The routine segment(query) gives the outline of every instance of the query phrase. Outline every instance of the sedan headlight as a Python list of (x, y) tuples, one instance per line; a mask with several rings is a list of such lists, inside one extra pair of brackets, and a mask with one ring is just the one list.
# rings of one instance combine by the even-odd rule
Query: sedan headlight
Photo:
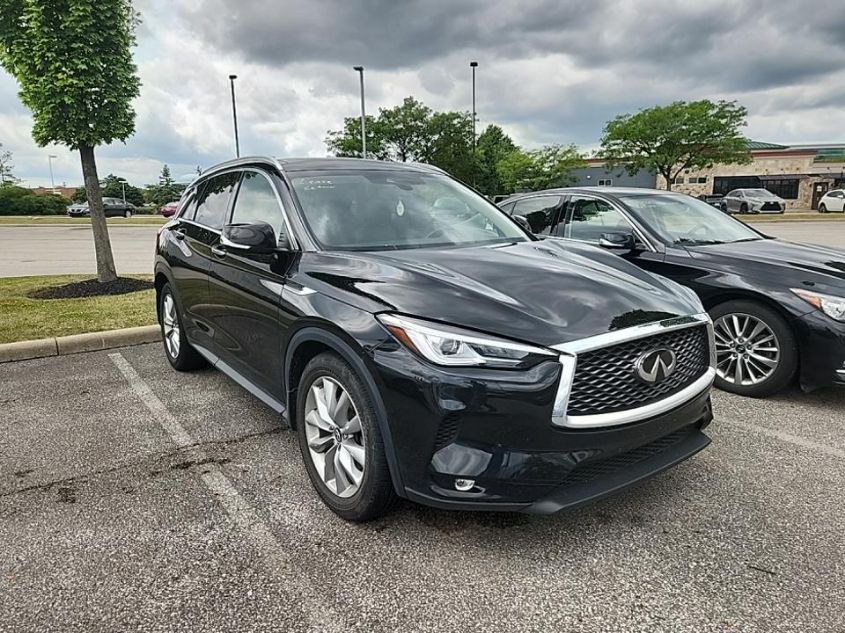
[(791, 291), (814, 307), (820, 310), (833, 319), (841, 322), (845, 322), (845, 298), (827, 295), (803, 289), (793, 289)]
[(512, 368), (526, 364), (530, 361), (557, 357), (556, 353), (550, 350), (514, 342), (450, 326), (409, 317), (386, 314), (381, 314), (376, 317), (403, 345), (432, 363), (448, 366), (478, 366)]

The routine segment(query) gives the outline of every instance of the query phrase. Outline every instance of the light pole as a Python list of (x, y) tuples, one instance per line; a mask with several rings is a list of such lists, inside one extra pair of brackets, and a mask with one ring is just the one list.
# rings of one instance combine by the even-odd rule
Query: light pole
[(476, 69), (478, 66), (478, 61), (470, 61), (470, 65), (472, 76), (472, 125), (473, 147), (472, 172), (473, 174), (473, 185), (475, 185), (475, 162), (477, 150), (476, 125)]
[(236, 105), (235, 94), (234, 81), (238, 76), (234, 74), (230, 74), (229, 77), (230, 81), (232, 105), (235, 144), (236, 150), (236, 157), (240, 157), (239, 144), (239, 140)]
[(126, 206), (126, 202), (125, 189), (126, 180), (124, 178), (120, 178), (117, 180), (121, 183), (122, 191), (122, 196), (124, 207)]
[(57, 155), (48, 155), (48, 160), (51, 182), (51, 190), (54, 195), (56, 193), (55, 188), (53, 172), (52, 165), (52, 159), (57, 158)]
[(359, 73), (360, 79), (361, 118), (362, 155), (362, 158), (367, 159), (366, 138), (366, 125), (365, 104), (364, 81), (364, 66), (354, 66), (353, 69)]

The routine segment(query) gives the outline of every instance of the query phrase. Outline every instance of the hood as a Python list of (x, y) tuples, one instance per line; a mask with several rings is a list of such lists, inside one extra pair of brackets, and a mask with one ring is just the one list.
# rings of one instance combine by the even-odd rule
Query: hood
[(709, 267), (726, 270), (734, 267), (738, 274), (748, 277), (762, 276), (771, 277), (773, 269), (777, 269), (778, 276), (786, 284), (796, 284), (806, 282), (811, 282), (834, 287), (845, 288), (845, 250), (829, 247), (795, 243), (772, 238), (754, 241), (701, 246), (691, 246), (686, 248), (696, 260)]
[(392, 311), (453, 324), (541, 345), (559, 344), (648, 322), (701, 312), (701, 305), (688, 291), (671, 281), (654, 276), (600, 248), (567, 241), (547, 240), (480, 247), (445, 249), (417, 249), (360, 253), (306, 253), (299, 264), (304, 283), (328, 295), (372, 312)]

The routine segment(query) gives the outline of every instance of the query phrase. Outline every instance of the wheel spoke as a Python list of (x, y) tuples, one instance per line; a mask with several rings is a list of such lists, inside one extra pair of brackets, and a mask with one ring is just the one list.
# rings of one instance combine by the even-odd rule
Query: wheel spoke
[(318, 453), (325, 453), (333, 444), (334, 439), (332, 435), (326, 435), (324, 436), (319, 436), (309, 440), (308, 444), (311, 449)]
[(777, 360), (765, 357), (760, 355), (753, 352), (749, 352), (748, 357), (771, 368), (776, 367), (778, 363)]
[(347, 410), (350, 402), (348, 394), (345, 390), (341, 390), (336, 402), (332, 409), (332, 417), (338, 424), (338, 426), (343, 426), (348, 419)]
[(325, 386), (328, 381), (323, 381), (323, 388), (313, 387), (314, 395), (314, 399), (317, 409), (316, 409), (319, 416), (327, 426), (328, 430), (334, 427), (334, 423), (327, 404)]
[(337, 450), (337, 446), (335, 445), (330, 448), (325, 454), (323, 481), (331, 487), (331, 482), (334, 482), (335, 492), (337, 492), (335, 460)]
[(351, 457), (357, 463), (363, 466), (365, 462), (365, 450), (362, 446), (355, 444), (351, 442), (348, 442), (343, 445), (346, 451)]
[(359, 485), (363, 476), (363, 471), (357, 467), (347, 446), (341, 446), (338, 452), (338, 463), (340, 468), (348, 482), (354, 485)]
[(346, 469), (343, 459), (344, 452), (342, 446), (338, 446), (334, 453), (333, 459), (334, 463), (335, 480), (338, 494), (341, 494), (349, 488), (353, 483)]
[(359, 417), (356, 415), (343, 426), (341, 430), (346, 435), (351, 435), (356, 434), (361, 432), (361, 428), (360, 421)]
[(306, 422), (327, 432), (332, 432), (333, 428), (331, 424), (325, 421), (319, 414), (318, 409), (314, 409), (306, 414)]

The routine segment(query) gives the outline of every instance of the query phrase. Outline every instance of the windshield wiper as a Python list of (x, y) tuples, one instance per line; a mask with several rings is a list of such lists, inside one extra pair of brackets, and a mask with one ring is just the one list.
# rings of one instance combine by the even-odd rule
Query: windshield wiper
[(765, 238), (759, 237), (751, 237), (747, 238), (744, 238), (736, 240), (734, 240), (728, 243), (738, 243), (743, 242), (758, 241), (763, 239)]
[(675, 240), (674, 244), (689, 245), (710, 245), (725, 244), (725, 241), (715, 240), (704, 240), (685, 238), (680, 238)]

